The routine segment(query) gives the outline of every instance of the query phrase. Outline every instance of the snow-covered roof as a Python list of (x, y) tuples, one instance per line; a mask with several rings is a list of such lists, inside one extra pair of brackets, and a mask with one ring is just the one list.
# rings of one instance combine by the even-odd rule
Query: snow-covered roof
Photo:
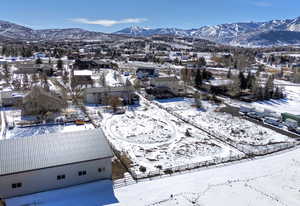
[(233, 81), (228, 79), (216, 79), (214, 80), (210, 80), (209, 82), (205, 82), (205, 84), (209, 84), (209, 85), (217, 87), (218, 86), (226, 86), (233, 83)]
[(109, 158), (113, 156), (102, 129), (96, 129), (94, 130), (89, 130), (66, 133), (55, 133), (38, 136), (27, 137), (25, 138), (9, 139), (0, 141), (0, 176), (46, 168), (59, 166), (98, 159)]
[(24, 93), (17, 92), (13, 91), (3, 91), (2, 93), (1, 91), (0, 97), (1, 95), (1, 99), (15, 98), (18, 97), (24, 97)]
[(75, 70), (74, 72), (74, 76), (92, 76), (93, 72), (94, 71), (88, 70)]

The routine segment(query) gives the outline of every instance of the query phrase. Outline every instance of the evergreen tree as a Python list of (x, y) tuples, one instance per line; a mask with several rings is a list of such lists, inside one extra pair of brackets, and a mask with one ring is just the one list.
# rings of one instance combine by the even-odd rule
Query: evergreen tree
[(206, 66), (206, 61), (204, 57), (200, 57), (198, 61), (198, 66), (201, 67)]
[(254, 94), (256, 93), (259, 86), (257, 82), (256, 77), (253, 75), (251, 78), (250, 85), (250, 87), (252, 94), (256, 95)]
[(196, 104), (197, 108), (202, 108), (201, 96), (199, 92), (195, 92), (194, 96), (194, 100)]
[(202, 74), (200, 70), (201, 69), (197, 69), (197, 71), (195, 79), (195, 84), (197, 88), (198, 86), (198, 88), (202, 86), (202, 80), (203, 82)]
[(260, 100), (264, 100), (265, 99), (265, 95), (264, 88), (260, 86), (261, 87), (258, 87), (256, 94), (257, 99)]
[(233, 97), (235, 97), (239, 95), (240, 95), (241, 89), (239, 88), (241, 88), (240, 84), (241, 86), (240, 78), (237, 76), (233, 76), (232, 79), (233, 83), (232, 81), (232, 84), (229, 85), (228, 90), (228, 94)]
[(240, 70), (239, 76), (240, 84), (240, 88), (243, 90), (247, 88), (247, 82), (243, 72), (241, 71)]
[(272, 98), (277, 99), (281, 98), (280, 90), (279, 87), (276, 87)]
[(7, 84), (9, 83), (11, 76), (10, 71), (9, 73), (9, 68), (7, 63), (5, 63), (3, 67), (4, 73), (4, 77)]
[(63, 68), (63, 62), (60, 58), (57, 62), (57, 68), (58, 70), (62, 70)]
[(272, 98), (274, 90), (274, 76), (272, 76), (274, 75), (270, 76), (267, 80), (264, 91), (265, 95), (265, 98), (268, 99)]
[(230, 67), (227, 73), (227, 78), (230, 79), (231, 79), (232, 75), (231, 69)]
[(42, 64), (42, 60), (39, 58), (37, 59), (36, 59), (35, 63), (38, 64)]
[(252, 85), (251, 82), (251, 81), (253, 77), (250, 71), (249, 71), (247, 75), (246, 82), (246, 89), (250, 89)]
[(204, 68), (202, 72), (202, 79), (204, 80), (208, 80), (212, 78), (212, 73), (210, 73), (210, 72), (205, 69), (207, 68)]

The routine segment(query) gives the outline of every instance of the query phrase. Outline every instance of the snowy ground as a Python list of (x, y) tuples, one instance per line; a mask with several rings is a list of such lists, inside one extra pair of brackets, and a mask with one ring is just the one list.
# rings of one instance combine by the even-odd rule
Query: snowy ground
[(293, 114), (300, 115), (300, 84), (295, 84), (290, 82), (277, 80), (274, 82), (282, 87), (283, 87), (287, 95), (288, 96), (284, 99), (276, 100), (260, 101), (252, 103), (248, 103), (237, 101), (231, 101), (232, 106), (239, 106), (241, 105), (270, 110), (276, 112), (280, 114), (284, 112), (292, 113)]
[(68, 188), (56, 190), (54, 190), (47, 192), (39, 193), (22, 197), (14, 198), (7, 200), (7, 206), (17, 206), (26, 205), (31, 206), (35, 205), (48, 206), (93, 206), (110, 205), (114, 203), (119, 203), (114, 194), (113, 187), (111, 181), (107, 180), (105, 181), (100, 181)]
[(267, 206), (298, 206), (300, 202), (300, 163), (298, 160), (300, 157), (299, 149), (297, 150), (266, 158), (247, 162), (226, 167), (216, 168), (202, 171), (190, 174), (181, 175), (137, 184), (115, 190), (116, 196), (120, 203), (115, 205), (127, 205), (170, 206), (177, 205), (181, 206), (204, 205), (210, 206), (221, 205), (245, 205), (256, 206), (260, 205)]
[(98, 205), (123, 206), (195, 206), (193, 205), (210, 206), (228, 205), (237, 206), (298, 206), (300, 202), (300, 148), (296, 150), (250, 161), (234, 164), (228, 166), (201, 170), (200, 171), (142, 182), (113, 190), (110, 181), (98, 182), (57, 190), (20, 197), (14, 198), (7, 200), (7, 206), (32, 205), (37, 204), (43, 206), (79, 206), (83, 205), (88, 206)]
[[(73, 123), (67, 123), (69, 124), (61, 125), (48, 125), (40, 126), (26, 127), (22, 128), (18, 127), (17, 126), (10, 130), (7, 128), (5, 137), (6, 139), (15, 138), (25, 137), (39, 135), (50, 133), (58, 133), (78, 131), (90, 129), (94, 129), (94, 126), (91, 124), (80, 125), (76, 125)], [(35, 117), (25, 116), (27, 117), (21, 116), (21, 110), (19, 109), (12, 109), (12, 108), (5, 111), (4, 110), (8, 124), (14, 122), (24, 120), (25, 117), (27, 119), (25, 120), (35, 119)], [(79, 108), (71, 107), (66, 111), (71, 111), (76, 112)]]
[(252, 106), (256, 107), (260, 107), (275, 111), (279, 113), (286, 112), (292, 113), (295, 114), (300, 115), (300, 84), (294, 84), (289, 82), (283, 81), (276, 81), (277, 84), (285, 85), (284, 88), (287, 95), (287, 98), (282, 100), (274, 100), (252, 103)]
[(269, 145), (273, 147), (277, 144), (280, 145), (281, 143), (292, 142), (292, 140), (286, 136), (282, 135), (264, 127), (260, 126), (246, 120), (231, 115), (226, 113), (216, 112), (217, 106), (203, 101), (203, 107), (206, 109), (200, 110), (194, 107), (193, 108), (194, 103), (193, 99), (177, 98), (173, 99), (166, 100), (158, 101), (163, 107), (168, 109), (173, 112), (193, 122), (198, 125), (202, 128), (223, 139), (227, 141), (233, 142), (238, 145), (244, 150), (249, 150), (258, 149), (257, 146), (259, 146), (262, 150), (264, 146)]
[[(134, 107), (130, 107), (125, 114), (119, 115), (114, 115), (105, 111), (104, 107), (88, 107), (89, 112), (100, 110), (103, 116), (102, 127), (110, 141), (118, 151), (126, 153), (133, 162), (133, 166), (132, 170), (139, 175), (145, 175), (151, 172), (156, 171), (160, 168), (164, 169), (172, 167), (198, 163), (223, 158), (242, 156), (242, 154), (232, 148), (217, 141), (202, 131), (180, 120), (154, 105), (148, 105), (143, 101), (140, 106)], [(140, 165), (147, 168), (145, 173), (139, 171)], [(186, 136), (186, 130), (189, 130), (190, 136)]]

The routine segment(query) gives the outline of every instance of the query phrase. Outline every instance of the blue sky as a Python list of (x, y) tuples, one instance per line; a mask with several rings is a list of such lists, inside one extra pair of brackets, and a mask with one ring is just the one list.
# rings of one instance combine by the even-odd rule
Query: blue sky
[(259, 21), (278, 19), (294, 18), (300, 16), (300, 0), (249, 0), (202, 0), (1, 0), (0, 5), (0, 20), (5, 20), (31, 27), (35, 29), (52, 28), (68, 28), (72, 27), (105, 32), (114, 32), (129, 26), (142, 26), (154, 28), (163, 27), (173, 27), (187, 29), (194, 28), (198, 28), (204, 25), (212, 25), (224, 23), (240, 22)]

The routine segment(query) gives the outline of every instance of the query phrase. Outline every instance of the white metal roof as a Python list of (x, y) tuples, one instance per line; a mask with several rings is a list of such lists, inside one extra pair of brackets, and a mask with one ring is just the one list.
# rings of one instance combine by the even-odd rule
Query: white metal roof
[(89, 130), (66, 133), (54, 133), (45, 135), (5, 140), (0, 141), (0, 176), (16, 173), (52, 167), (81, 162), (98, 159), (113, 157), (112, 152), (103, 132), (100, 128), (93, 130)]

